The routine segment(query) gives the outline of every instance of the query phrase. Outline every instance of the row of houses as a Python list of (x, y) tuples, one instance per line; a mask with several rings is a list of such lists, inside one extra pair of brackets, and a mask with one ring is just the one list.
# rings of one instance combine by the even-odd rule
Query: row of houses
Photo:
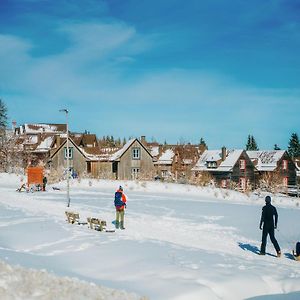
[(161, 145), (157, 143), (148, 143), (145, 137), (130, 139), (122, 148), (100, 148), (95, 134), (85, 133), (69, 133), (69, 152), (67, 152), (67, 137), (65, 124), (26, 124), (14, 129), (14, 133), (21, 151), (27, 151), (31, 153), (30, 159), (27, 163), (32, 165), (43, 164), (51, 172), (62, 173), (66, 168), (68, 157), (70, 170), (79, 175), (87, 174), (92, 177), (123, 180), (134, 179), (159, 179), (180, 182), (196, 182), (207, 183), (212, 182), (218, 186), (225, 188), (234, 186), (242, 190), (253, 188), (263, 184), (275, 184), (285, 186), (296, 184), (298, 167), (285, 150), (249, 151), (223, 148), (218, 150), (208, 150), (205, 145)]

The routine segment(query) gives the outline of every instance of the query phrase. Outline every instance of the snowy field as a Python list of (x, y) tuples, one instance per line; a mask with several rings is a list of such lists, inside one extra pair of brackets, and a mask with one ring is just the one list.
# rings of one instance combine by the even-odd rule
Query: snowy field
[(261, 232), (258, 228), (264, 197), (256, 195), (247, 196), (235, 192), (210, 188), (199, 188), (191, 186), (149, 182), (144, 183), (88, 180), (71, 182), (71, 206), (69, 210), (79, 212), (83, 222), (88, 217), (96, 217), (106, 220), (109, 228), (113, 228), (114, 213), (113, 196), (118, 185), (122, 184), (128, 197), (128, 203), (125, 218), (126, 231), (118, 230), (114, 233), (93, 231), (85, 225), (72, 225), (67, 223), (65, 218), (66, 202), (65, 182), (55, 185), (60, 191), (48, 186), (46, 192), (26, 193), (19, 193), (14, 190), (21, 185), (22, 177), (0, 173), (0, 299), (56, 299), (119, 299), (183, 300), (206, 299), (300, 299), (300, 263), (293, 260), (290, 253), (300, 236), (298, 227), (300, 210), (299, 199), (275, 196), (272, 203), (278, 208), (279, 217), (278, 230), (276, 236), (284, 254), (279, 258), (274, 257), (275, 251), (269, 240), (267, 247), (268, 256), (257, 256), (260, 246)]

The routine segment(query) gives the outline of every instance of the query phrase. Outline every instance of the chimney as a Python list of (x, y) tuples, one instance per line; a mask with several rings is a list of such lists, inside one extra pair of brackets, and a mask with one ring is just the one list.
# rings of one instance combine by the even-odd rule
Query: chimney
[(12, 130), (15, 131), (17, 123), (14, 119), (12, 122)]
[(141, 142), (143, 145), (147, 145), (146, 138), (146, 136), (141, 136)]
[(221, 152), (222, 160), (223, 162), (226, 158), (226, 148), (224, 145), (222, 148), (222, 154)]

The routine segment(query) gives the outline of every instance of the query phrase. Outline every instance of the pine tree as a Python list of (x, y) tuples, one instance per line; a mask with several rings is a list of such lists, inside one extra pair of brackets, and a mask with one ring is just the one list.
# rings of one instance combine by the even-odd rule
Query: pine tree
[(251, 137), (249, 134), (248, 137), (246, 147), (247, 152), (248, 150), (252, 150), (251, 147)]
[(5, 104), (2, 100), (1, 98), (0, 101), (0, 131), (2, 131), (6, 128), (7, 124), (8, 117), (7, 116), (7, 108)]
[(247, 151), (252, 150), (256, 151), (260, 149), (258, 147), (255, 139), (254, 136), (249, 134), (248, 137), (247, 141), (246, 148)]
[(252, 147), (251, 151), (252, 150), (258, 151), (259, 149), (257, 145), (256, 141), (253, 135), (251, 137), (251, 149)]
[(296, 157), (300, 157), (300, 146), (299, 139), (297, 133), (292, 133), (289, 143), (288, 148), (288, 152), (290, 156), (294, 158)]
[(205, 141), (201, 136), (200, 141), (200, 145), (202, 145), (207, 148), (207, 146)]

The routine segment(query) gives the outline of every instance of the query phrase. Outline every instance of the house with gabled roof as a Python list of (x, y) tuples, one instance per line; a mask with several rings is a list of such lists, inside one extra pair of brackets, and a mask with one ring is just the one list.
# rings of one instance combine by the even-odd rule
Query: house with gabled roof
[[(80, 175), (84, 173), (89, 174), (93, 176), (97, 176), (98, 170), (98, 164), (101, 159), (101, 153), (96, 136), (95, 134), (79, 133), (70, 133), (69, 136), (69, 164), (71, 171), (76, 172), (76, 174)], [(61, 170), (66, 168), (67, 154), (66, 135), (61, 135), (56, 137), (56, 140), (52, 149), (49, 161), (49, 164), (52, 170)]]
[(57, 136), (66, 132), (66, 124), (50, 124), (43, 123), (39, 124), (24, 124), (18, 127), (14, 127), (14, 136), (16, 148), (17, 148), (24, 160), (24, 168), (28, 165), (35, 165), (44, 164), (47, 159), (48, 159), (51, 148), (53, 147)]
[(258, 151), (247, 151), (248, 155), (255, 166), (257, 175), (256, 177), (260, 182), (264, 177), (265, 179), (269, 178), (273, 183), (277, 182), (277, 184), (286, 187), (289, 185), (295, 185), (297, 180), (296, 177), (297, 167), (292, 159), (289, 155), (286, 150), (262, 150)]
[(229, 150), (224, 147), (219, 150), (205, 150), (194, 167), (192, 169), (196, 178), (206, 173), (212, 177), (214, 181), (217, 186), (225, 188), (231, 186), (233, 182), (239, 189), (243, 191), (254, 186), (254, 166), (252, 162), (248, 156), (245, 150), (236, 150), (238, 149)]
[(173, 176), (172, 169), (173, 161), (175, 154), (174, 150), (170, 148), (165, 149), (161, 150), (161, 155), (159, 155), (157, 159), (154, 163), (155, 169), (156, 167), (156, 172), (159, 177), (166, 180), (170, 179), (174, 179), (174, 174)]
[(109, 160), (112, 164), (112, 171), (116, 179), (124, 180), (135, 179), (152, 179), (154, 176), (154, 170), (153, 157), (145, 145), (139, 140), (139, 139), (135, 138), (130, 140), (119, 150), (113, 154), (111, 156)]

